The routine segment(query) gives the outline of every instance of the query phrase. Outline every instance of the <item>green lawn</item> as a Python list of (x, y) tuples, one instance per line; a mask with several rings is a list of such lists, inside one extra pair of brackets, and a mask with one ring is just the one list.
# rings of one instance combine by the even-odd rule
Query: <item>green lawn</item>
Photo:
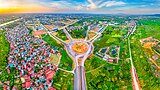
[(62, 55), (60, 62), (60, 63), (59, 67), (63, 69), (71, 71), (72, 69), (73, 71), (74, 66), (73, 61), (69, 56), (65, 50), (64, 49), (60, 51)]
[(113, 29), (118, 27), (114, 26), (116, 27), (112, 26), (108, 26), (105, 31), (104, 31), (102, 35), (99, 39), (94, 42), (95, 49), (96, 53), (100, 48), (104, 48), (108, 46), (115, 45), (119, 45), (124, 42), (123, 41), (119, 39), (127, 33), (127, 31), (125, 30), (121, 30), (120, 26), (119, 29), (120, 30), (115, 30)]
[(86, 36), (86, 31), (88, 30), (84, 29), (78, 29), (76, 30), (71, 31), (73, 32), (69, 32), (72, 37), (75, 38), (85, 38)]
[(32, 36), (33, 29), (31, 28), (27, 28), (30, 32), (29, 31), (29, 36)]
[(42, 35), (43, 38), (42, 39), (48, 43), (50, 45), (54, 47), (55, 46), (60, 47), (61, 49), (62, 45), (60, 44), (58, 44), (56, 40), (55, 40), (47, 34), (48, 35), (44, 36)]
[(85, 66), (86, 72), (92, 70), (93, 70), (104, 64), (106, 64), (106, 61), (100, 59), (94, 55), (92, 57), (88, 58), (85, 62)]

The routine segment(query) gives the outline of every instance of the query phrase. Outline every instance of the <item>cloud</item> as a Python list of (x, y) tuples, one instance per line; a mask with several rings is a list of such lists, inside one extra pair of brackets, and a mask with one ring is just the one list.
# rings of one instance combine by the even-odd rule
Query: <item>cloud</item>
[(96, 9), (97, 7), (96, 3), (93, 2), (93, 0), (89, 0), (87, 1), (91, 4), (87, 5), (88, 10), (89, 9)]
[(79, 10), (83, 10), (85, 8), (82, 6), (78, 6), (74, 9)]
[(98, 1), (88, 0), (89, 3), (87, 7), (89, 10), (100, 8), (105, 7), (118, 6), (124, 5), (127, 3), (120, 1), (106, 1), (100, 0)]
[(65, 1), (52, 1), (54, 2), (50, 2), (50, 6), (49, 7), (51, 8), (55, 11), (68, 11), (74, 9), (76, 9), (72, 7), (76, 7), (72, 5), (72, 3)]
[(99, 5), (99, 8), (106, 6), (106, 7), (115, 6), (119, 6), (127, 4), (121, 1), (107, 1), (103, 3), (104, 4)]

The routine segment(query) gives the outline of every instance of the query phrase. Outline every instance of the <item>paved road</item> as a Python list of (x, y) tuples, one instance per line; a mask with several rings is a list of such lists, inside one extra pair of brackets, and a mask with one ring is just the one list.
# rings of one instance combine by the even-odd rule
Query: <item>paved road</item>
[(67, 31), (66, 29), (63, 29), (64, 32), (67, 36), (70, 41), (72, 41), (73, 40), (71, 36)]
[(48, 32), (50, 31), (42, 24), (40, 24), (51, 37), (57, 41), (63, 43), (61, 44), (65, 44), (65, 42), (61, 39), (52, 34), (52, 32)]
[[(93, 52), (94, 46), (92, 44), (94, 41), (95, 40), (99, 37), (100, 37), (102, 32), (106, 29), (108, 25), (107, 25), (103, 27), (97, 32), (97, 35), (92, 38), (90, 42), (89, 40), (88, 47), (88, 51), (84, 54), (76, 55), (78, 54), (73, 54), (71, 49), (68, 47), (66, 47), (68, 51), (69, 55), (70, 53), (73, 59), (74, 58), (75, 67), (74, 72), (74, 90), (85, 90), (87, 89), (86, 82), (85, 72), (84, 67), (84, 63), (88, 56)], [(72, 38), (69, 33), (65, 30), (64, 31), (67, 36), (71, 41), (72, 43)], [(81, 60), (79, 64), (78, 61), (81, 56)], [(85, 39), (84, 42), (87, 42)]]
[[(90, 43), (88, 51), (87, 51), (83, 57), (81, 62), (80, 65), (76, 66), (74, 78), (74, 90), (87, 90), (86, 79), (84, 65), (85, 60), (86, 60), (90, 53), (90, 52), (94, 51), (92, 50), (93, 48), (91, 43)], [(79, 59), (75, 60), (78, 61), (78, 60)]]
[(74, 72), (74, 90), (87, 90), (86, 83), (85, 71), (83, 66), (77, 66)]
[(1, 24), (0, 23), (0, 27), (2, 27), (15, 22), (21, 20), (23, 18), (19, 18), (19, 19), (14, 20)]
[(92, 42), (93, 43), (96, 39), (100, 37), (102, 32), (108, 27), (108, 24), (103, 27), (99, 29), (101, 30), (98, 30), (98, 31), (94, 37), (89, 40), (89, 42)]
[(58, 29), (60, 30), (65, 29), (67, 27), (79, 21), (80, 20), (76, 20), (76, 21), (65, 26), (61, 28)]
[(132, 86), (134, 90), (141, 90), (140, 85), (138, 82), (138, 78), (136, 72), (136, 70), (133, 64), (132, 55), (130, 44), (130, 37), (136, 30), (136, 26), (135, 26), (132, 31), (128, 36), (128, 45), (129, 49), (130, 59), (129, 57), (131, 64), (131, 70), (132, 82)]
[[(70, 43), (66, 43), (62, 40), (55, 36), (50, 32), (49, 32), (47, 28), (46, 28), (42, 25), (46, 30), (51, 37), (58, 41), (63, 43), (66, 48), (69, 55), (73, 58), (74, 58), (75, 69), (74, 70), (74, 90), (87, 90), (86, 81), (84, 66), (84, 63), (88, 56), (93, 52), (94, 46), (92, 44), (95, 39), (97, 39), (106, 28), (108, 25), (107, 25), (103, 27), (98, 31), (98, 35), (94, 37), (92, 42), (88, 42), (85, 40), (80, 41), (83, 42), (84, 42), (88, 44), (89, 46), (87, 47), (89, 47), (87, 52), (84, 53), (86, 54), (75, 54), (70, 46), (73, 45), (71, 44), (77, 41), (72, 41), (72, 39), (71, 35), (67, 32), (65, 28), (68, 26), (63, 27), (64, 30), (63, 30), (66, 35), (70, 40)], [(81, 57), (81, 61), (80, 61), (81, 63), (79, 64), (79, 60)]]

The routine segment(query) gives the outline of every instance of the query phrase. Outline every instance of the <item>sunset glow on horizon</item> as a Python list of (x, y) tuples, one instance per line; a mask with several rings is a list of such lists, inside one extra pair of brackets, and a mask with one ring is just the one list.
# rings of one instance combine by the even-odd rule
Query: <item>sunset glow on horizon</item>
[(51, 9), (47, 8), (39, 7), (31, 6), (33, 7), (24, 7), (10, 8), (0, 8), (0, 14), (13, 13), (36, 13), (47, 12)]
[(0, 14), (13, 13), (36, 13), (43, 12), (47, 12), (51, 11), (51, 8), (46, 7), (39, 5), (35, 3), (36, 4), (29, 2), (24, 2), (25, 0), (20, 1), (16, 0), (11, 0), (13, 1), (7, 0), (0, 0)]

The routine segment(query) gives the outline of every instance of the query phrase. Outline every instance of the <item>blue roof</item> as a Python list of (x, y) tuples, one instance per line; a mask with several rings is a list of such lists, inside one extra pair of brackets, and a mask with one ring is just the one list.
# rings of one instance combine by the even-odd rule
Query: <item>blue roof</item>
[(105, 49), (107, 48), (103, 49), (102, 48), (101, 53), (105, 53), (107, 49)]
[(15, 65), (12, 63), (9, 64), (10, 68), (11, 68)]

